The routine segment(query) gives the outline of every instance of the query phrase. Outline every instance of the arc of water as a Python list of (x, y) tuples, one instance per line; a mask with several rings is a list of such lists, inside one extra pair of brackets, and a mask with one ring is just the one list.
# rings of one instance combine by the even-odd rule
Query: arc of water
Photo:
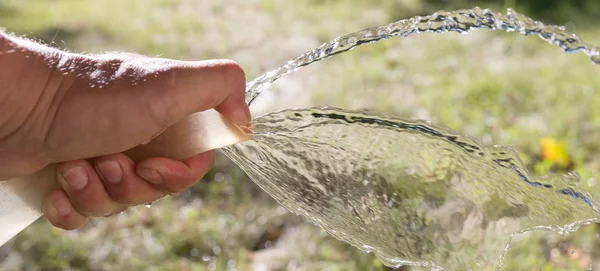
[(582, 52), (589, 56), (593, 64), (600, 64), (600, 49), (583, 41), (580, 37), (567, 31), (563, 26), (548, 25), (534, 20), (511, 9), (504, 14), (477, 7), (476, 8), (453, 11), (440, 11), (428, 16), (418, 16), (398, 21), (385, 25), (366, 29), (336, 38), (304, 54), (273, 70), (262, 75), (247, 84), (246, 101), (249, 105), (266, 89), (279, 78), (300, 68), (330, 57), (350, 50), (358, 46), (398, 36), (405, 37), (414, 34), (426, 32), (436, 32), (440, 33), (449, 32), (468, 33), (473, 30), (480, 29), (503, 30), (509, 32), (516, 32), (523, 35), (536, 35), (543, 40), (558, 46), (567, 53)]

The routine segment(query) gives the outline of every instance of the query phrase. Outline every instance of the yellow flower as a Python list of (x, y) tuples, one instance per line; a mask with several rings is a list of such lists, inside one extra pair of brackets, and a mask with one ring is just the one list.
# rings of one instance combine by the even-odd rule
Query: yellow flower
[(568, 168), (572, 166), (572, 162), (567, 150), (567, 145), (566, 141), (559, 141), (555, 139), (546, 137), (540, 139), (539, 143), (540, 143), (542, 155), (542, 159), (564, 168)]

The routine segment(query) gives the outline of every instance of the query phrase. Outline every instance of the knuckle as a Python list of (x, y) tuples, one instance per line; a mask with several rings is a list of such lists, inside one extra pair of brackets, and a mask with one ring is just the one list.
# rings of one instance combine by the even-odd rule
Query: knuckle
[(47, 218), (50, 223), (54, 226), (61, 229), (66, 230), (74, 230), (79, 228), (86, 224), (87, 220), (88, 219), (84, 217), (77, 213), (71, 213), (69, 216), (65, 217), (49, 217)]
[(68, 223), (65, 223), (62, 219), (54, 217), (48, 217), (48, 221), (55, 227), (66, 230), (70, 230), (72, 228), (70, 227), (69, 227)]
[(180, 193), (189, 187), (188, 182), (172, 182), (166, 184), (161, 187), (161, 190), (169, 194), (176, 194)]
[(122, 188), (118, 189), (112, 189), (108, 191), (109, 195), (112, 200), (113, 201), (118, 204), (128, 204), (132, 203), (132, 194), (130, 190), (125, 188)]
[(88, 219), (81, 219), (81, 220), (76, 217), (74, 217), (69, 220), (60, 222), (60, 226), (57, 226), (65, 230), (74, 230), (79, 228), (83, 226), (87, 220)]
[(138, 194), (134, 191), (127, 189), (123, 188), (125, 189), (119, 189), (113, 192), (109, 192), (111, 199), (116, 203), (126, 205), (138, 204), (143, 202), (140, 198)]
[(220, 71), (223, 77), (225, 85), (230, 91), (242, 90), (242, 92), (245, 88), (245, 73), (241, 66), (235, 62), (230, 60), (222, 60), (220, 65)]
[(171, 90), (176, 87), (176, 82), (178, 75), (180, 72), (178, 69), (174, 68), (163, 72), (158, 75), (162, 80), (155, 80), (153, 87), (147, 89), (148, 90), (149, 99), (147, 99), (148, 104), (146, 106), (149, 110), (150, 116), (154, 122), (160, 129), (171, 125), (181, 107), (180, 102), (177, 98), (177, 96), (172, 94)]
[(105, 215), (105, 217), (110, 217), (121, 213), (127, 210), (128, 208), (129, 207), (125, 205), (121, 205), (121, 206), (114, 207), (116, 208), (109, 213), (110, 214)]
[(61, 174), (67, 171), (72, 168), (79, 166), (83, 167), (84, 168), (88, 168), (89, 164), (88, 161), (84, 160), (85, 159), (81, 159), (79, 160), (75, 160), (59, 163), (57, 167), (57, 171), (60, 175)]
[(215, 83), (215, 87), (214, 91), (208, 91), (204, 93), (202, 110), (205, 110), (216, 107), (229, 96), (234, 95), (243, 95), (245, 88), (245, 73), (241, 66), (235, 62), (230, 60), (217, 60), (209, 65), (211, 72), (211, 76)]
[[(127, 186), (107, 190), (112, 201), (120, 206), (117, 209), (119, 213), (125, 210), (120, 210), (120, 208), (127, 208), (127, 206), (142, 204), (155, 199), (160, 196), (160, 191), (152, 190), (149, 191), (147, 190), (142, 191), (131, 188)], [(128, 180), (123, 180), (126, 182)]]
[(75, 202), (74, 206), (77, 211), (84, 216), (91, 217), (97, 217), (104, 216), (109, 213), (113, 209), (110, 202), (106, 199), (102, 199), (96, 200), (92, 198), (85, 199), (79, 199)]
[[(190, 66), (179, 63), (170, 63), (167, 61), (164, 69), (158, 70), (146, 75), (156, 77), (152, 81), (153, 86), (149, 90), (148, 95), (153, 96), (147, 101), (152, 101), (147, 107), (154, 122), (160, 127), (166, 127), (172, 125), (176, 118), (181, 115), (181, 111), (186, 109), (183, 99), (174, 89), (182, 87), (187, 88), (191, 86), (183, 82), (189, 82), (188, 78), (195, 77), (198, 73), (198, 66)], [(210, 69), (211, 79), (219, 84), (215, 91), (222, 91), (220, 95), (215, 95), (215, 92), (207, 91), (201, 93), (202, 101), (198, 109), (204, 110), (215, 107), (219, 101), (223, 100), (221, 96), (226, 93), (239, 93), (243, 95), (245, 88), (245, 72), (239, 64), (231, 60), (218, 60), (202, 67)]]
[(168, 194), (176, 194), (180, 192), (182, 190), (177, 187), (167, 185), (160, 187), (160, 190)]

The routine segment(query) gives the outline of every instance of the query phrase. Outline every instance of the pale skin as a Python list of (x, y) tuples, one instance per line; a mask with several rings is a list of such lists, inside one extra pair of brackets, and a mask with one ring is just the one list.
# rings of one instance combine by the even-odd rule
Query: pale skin
[(181, 161), (160, 157), (151, 157), (136, 163), (122, 152), (149, 141), (169, 127), (191, 114), (213, 108), (235, 124), (246, 125), (250, 120), (250, 111), (244, 100), (245, 76), (239, 65), (230, 60), (217, 60), (188, 62), (116, 53), (91, 56), (60, 51), (23, 39), (12, 37), (0, 32), (0, 180), (6, 180), (34, 173), (50, 164), (59, 163), (57, 174), (61, 188), (51, 193), (44, 200), (42, 209), (45, 216), (54, 226), (69, 230), (83, 226), (90, 217), (101, 217), (121, 212), (129, 207), (153, 201), (170, 194), (181, 192), (194, 184), (212, 167), (214, 152), (206, 152)]

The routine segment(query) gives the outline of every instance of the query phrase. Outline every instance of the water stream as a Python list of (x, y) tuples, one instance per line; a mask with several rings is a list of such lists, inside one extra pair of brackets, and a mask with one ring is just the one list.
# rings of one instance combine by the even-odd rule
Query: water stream
[(282, 76), (300, 68), (352, 49), (358, 46), (395, 37), (406, 37), (413, 34), (428, 32), (455, 32), (466, 34), (473, 30), (480, 29), (503, 30), (509, 32), (516, 32), (523, 35), (536, 35), (540, 38), (563, 49), (566, 53), (582, 52), (589, 56), (593, 64), (600, 64), (600, 48), (588, 44), (575, 34), (570, 33), (562, 26), (546, 25), (510, 9), (504, 14), (476, 7), (476, 8), (448, 12), (440, 11), (428, 16), (418, 16), (377, 27), (362, 30), (337, 38), (318, 47), (259, 77), (247, 84), (246, 97), (246, 102), (251, 105), (255, 98), (272, 83)]
[[(337, 238), (377, 255), (388, 266), (412, 265), (445, 270), (482, 270), (500, 265), (502, 256), (513, 235), (528, 230), (541, 229), (569, 232), (586, 223), (596, 221), (599, 215), (597, 202), (580, 186), (577, 173), (536, 178), (528, 173), (515, 151), (505, 147), (484, 148), (476, 140), (446, 128), (421, 121), (407, 121), (396, 118), (335, 108), (293, 109), (270, 113), (254, 119), (254, 139), (221, 150), (243, 169), (258, 185), (289, 210), (305, 217)], [(255, 98), (278, 78), (299, 68), (362, 45), (396, 36), (405, 37), (413, 33), (454, 31), (464, 33), (481, 28), (514, 32), (526, 35), (534, 34), (568, 52), (585, 52), (593, 62), (600, 65), (600, 50), (584, 42), (561, 27), (545, 25), (510, 10), (504, 14), (477, 8), (450, 12), (438, 12), (430, 16), (416, 17), (346, 35), (325, 44), (250, 82), (247, 86), (246, 101), (251, 105)]]

